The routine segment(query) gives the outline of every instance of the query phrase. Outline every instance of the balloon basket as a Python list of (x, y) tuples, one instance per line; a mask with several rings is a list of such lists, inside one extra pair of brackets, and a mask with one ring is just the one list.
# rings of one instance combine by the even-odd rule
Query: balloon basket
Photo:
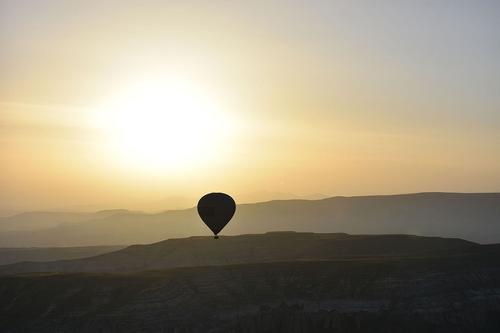
[(214, 238), (215, 239), (219, 239), (219, 236), (215, 235)]

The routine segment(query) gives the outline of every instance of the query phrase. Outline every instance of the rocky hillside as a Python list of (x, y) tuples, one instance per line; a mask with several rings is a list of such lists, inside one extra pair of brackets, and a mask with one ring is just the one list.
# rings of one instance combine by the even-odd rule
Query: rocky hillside
[(500, 321), (500, 256), (496, 255), (480, 255), (472, 257), (448, 257), (315, 261), (268, 263), (186, 268), (128, 274), (107, 273), (51, 274), (34, 274), (0, 277), (0, 326), (4, 332), (268, 332), (358, 332), (498, 332)]

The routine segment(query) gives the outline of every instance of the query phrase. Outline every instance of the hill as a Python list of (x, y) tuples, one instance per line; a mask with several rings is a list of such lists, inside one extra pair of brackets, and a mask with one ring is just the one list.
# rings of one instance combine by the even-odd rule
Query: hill
[(60, 260), (64, 260), (90, 257), (122, 249), (125, 246), (92, 246), (88, 247), (67, 247), (45, 248), (0, 248), (0, 265), (4, 265), (18, 262), (31, 261), (39, 262)]
[[(347, 197), (336, 197), (319, 200), (288, 200), (239, 205), (234, 218), (224, 230), (223, 234), (229, 235), (255, 233), (261, 233), (269, 231), (290, 230), (308, 232), (341, 232), (355, 234), (410, 234), (460, 238), (482, 243), (491, 243), (500, 242), (500, 193), (421, 193), (402, 195)], [(201, 222), (195, 209), (168, 211), (156, 214), (123, 211), (103, 217), (95, 218), (75, 223), (66, 223), (40, 230), (0, 232), (0, 246), (7, 247), (32, 246), (42, 247), (63, 246), (88, 246), (93, 245), (150, 243), (169, 238), (211, 234)]]
[(125, 272), (187, 267), (287, 261), (318, 261), (338, 259), (352, 260), (356, 259), (419, 256), (431, 257), (447, 255), (459, 255), (478, 251), (483, 248), (478, 244), (458, 239), (451, 239), (432, 237), (422, 237), (406, 235), (369, 235), (323, 234), (287, 232), (271, 233), (253, 235), (225, 236), (215, 241), (212, 237), (193, 237), (181, 239), (172, 239), (148, 245), (134, 245), (118, 251), (88, 258), (50, 262), (22, 263), (0, 266), (0, 273), (7, 274), (26, 272)]

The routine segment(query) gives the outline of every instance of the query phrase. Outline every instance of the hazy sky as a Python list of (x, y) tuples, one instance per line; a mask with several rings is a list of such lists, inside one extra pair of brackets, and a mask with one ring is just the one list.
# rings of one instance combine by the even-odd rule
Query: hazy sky
[(500, 1), (486, 1), (352, 1), (97, 1), (0, 0), (0, 209), (47, 209), (91, 205), (134, 207), (171, 197), (197, 197), (208, 191), (225, 191), (242, 200), (259, 191), (306, 194), (351, 195), (430, 191), (500, 191)]

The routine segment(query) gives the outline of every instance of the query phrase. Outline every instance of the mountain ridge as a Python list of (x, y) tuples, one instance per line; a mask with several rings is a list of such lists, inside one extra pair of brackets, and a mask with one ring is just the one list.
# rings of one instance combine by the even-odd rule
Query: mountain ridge
[[(234, 218), (224, 230), (223, 234), (230, 235), (267, 232), (273, 230), (284, 230), (326, 232), (344, 232), (354, 234), (365, 233), (369, 234), (394, 233), (463, 238), (482, 243), (493, 243), (500, 242), (500, 233), (497, 227), (500, 220), (500, 193), (471, 193), (424, 192), (412, 194), (359, 196), (351, 197), (340, 196), (317, 200), (277, 200), (250, 204), (239, 204)], [(169, 238), (208, 234), (208, 229), (203, 225), (194, 208), (179, 210), (172, 210), (153, 214), (138, 212), (123, 212), (100, 218), (61, 224), (40, 230), (8, 231), (0, 232), (0, 247), (34, 246), (42, 247), (55, 246), (82, 246), (118, 244), (150, 243)]]

